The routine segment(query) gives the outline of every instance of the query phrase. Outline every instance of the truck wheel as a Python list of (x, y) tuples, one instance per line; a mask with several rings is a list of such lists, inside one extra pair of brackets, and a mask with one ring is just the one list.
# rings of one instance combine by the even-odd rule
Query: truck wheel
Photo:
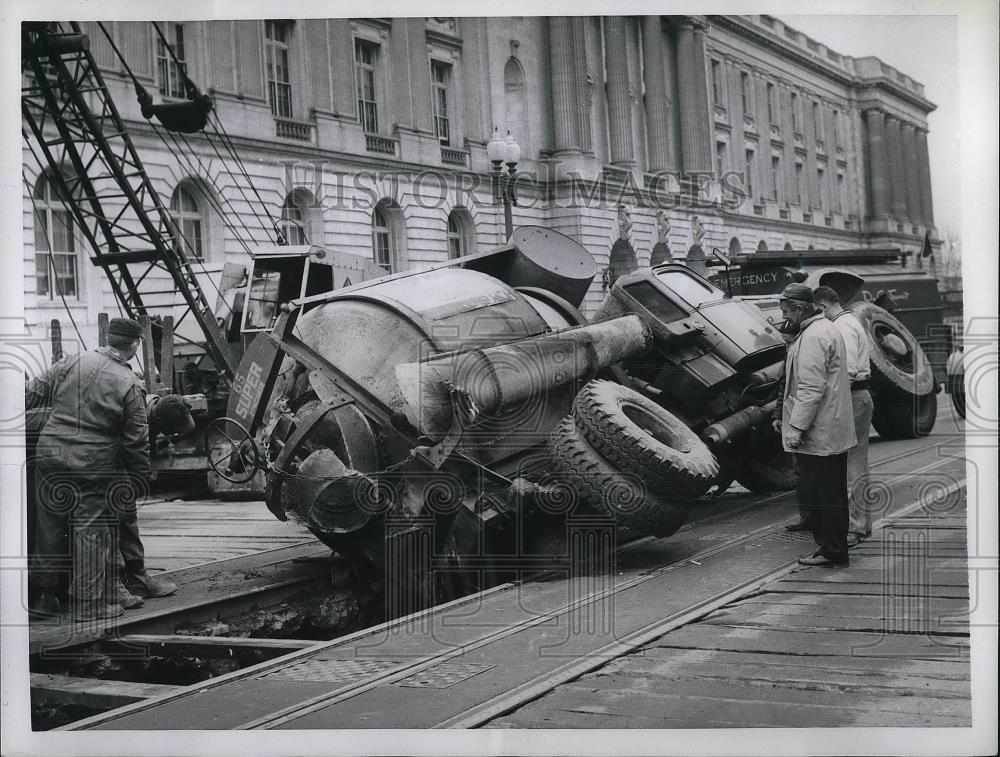
[(964, 385), (960, 381), (953, 389), (950, 395), (953, 407), (957, 415), (962, 419), (966, 419), (966, 401)]
[(869, 341), (871, 357), (871, 380), (877, 392), (880, 388), (899, 391), (915, 396), (923, 396), (934, 392), (935, 384), (932, 366), (912, 333), (897, 319), (885, 310), (870, 302), (859, 302), (851, 306), (851, 310), (863, 326)]
[(779, 435), (769, 435), (768, 440), (755, 448), (743, 450), (743, 459), (736, 471), (736, 480), (753, 493), (769, 493), (794, 490), (796, 486), (794, 456), (784, 450)]
[(650, 493), (639, 478), (625, 474), (610, 464), (590, 445), (572, 417), (568, 416), (559, 423), (550, 438), (550, 448), (555, 465), (564, 482), (591, 508), (612, 515), (617, 525), (637, 534), (650, 534), (660, 537), (671, 535), (681, 527), (688, 517), (689, 508), (684, 500), (677, 501)]
[(699, 496), (708, 490), (719, 473), (719, 464), (703, 441), (675, 416), (644, 396), (620, 384), (602, 380), (595, 380), (588, 383), (578, 394), (574, 403), (574, 415), (578, 426), (588, 441), (607, 461), (620, 470), (634, 472), (656, 493), (681, 496)]
[(926, 436), (931, 433), (935, 424), (937, 412), (937, 395), (933, 393), (918, 397), (904, 395), (875, 397), (872, 424), (883, 439), (906, 439)]

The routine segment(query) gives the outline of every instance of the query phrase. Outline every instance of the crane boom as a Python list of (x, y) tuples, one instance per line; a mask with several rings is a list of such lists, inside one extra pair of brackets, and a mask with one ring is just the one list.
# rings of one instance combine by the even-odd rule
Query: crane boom
[[(37, 148), (53, 182), (93, 253), (92, 262), (105, 270), (119, 304), (129, 317), (175, 315), (177, 309), (183, 310), (176, 322), (192, 315), (204, 334), (207, 353), (229, 383), (237, 366), (184, 248), (179, 231), (146, 172), (89, 49), (89, 39), (73, 21), (68, 32), (56, 23), (27, 22), (22, 25), (22, 114)], [(161, 278), (165, 271), (174, 286), (171, 292), (144, 290), (143, 283)], [(156, 303), (156, 295), (171, 294), (168, 304)], [(172, 292), (180, 293), (184, 303), (175, 303)]]

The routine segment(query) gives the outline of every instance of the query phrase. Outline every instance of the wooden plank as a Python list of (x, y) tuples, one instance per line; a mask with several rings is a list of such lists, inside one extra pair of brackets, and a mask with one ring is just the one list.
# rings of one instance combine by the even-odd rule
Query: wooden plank
[(183, 656), (192, 656), (222, 658), (251, 655), (269, 658), (315, 646), (318, 642), (314, 640), (251, 638), (182, 635), (178, 634), (129, 634), (102, 644), (101, 647), (121, 652), (123, 648), (147, 654), (166, 657)]
[(105, 312), (98, 313), (98, 345), (102, 347), (107, 346), (107, 334), (110, 320), (109, 315)]
[(50, 328), (51, 350), (52, 354), (51, 361), (53, 365), (63, 357), (62, 330), (60, 320), (54, 317), (50, 323)]
[[(860, 585), (885, 585), (887, 580), (907, 576), (918, 568), (903, 562), (895, 562), (888, 566), (872, 567), (852, 567), (845, 570), (829, 570), (822, 572), (808, 570), (790, 574), (781, 581), (782, 584), (792, 584), (804, 582), (837, 583), (852, 583)], [(947, 569), (931, 565), (921, 566), (921, 572), (926, 581), (936, 586), (968, 586), (968, 569)]]
[(852, 660), (833, 658), (820, 665), (811, 658), (802, 661), (769, 655), (717, 652), (709, 652), (696, 659), (688, 654), (679, 654), (669, 657), (639, 657), (631, 655), (611, 663), (603, 670), (630, 676), (666, 678), (677, 681), (690, 677), (726, 680), (749, 680), (783, 685), (787, 683), (814, 684), (819, 687), (865, 687), (877, 693), (883, 690), (915, 690), (925, 693), (930, 689), (941, 697), (970, 697), (970, 681), (967, 664), (939, 663), (935, 676), (924, 671), (927, 662), (898, 661), (894, 664), (876, 667), (871, 665), (854, 665)]
[(113, 709), (141, 700), (173, 693), (184, 687), (177, 686), (84, 678), (50, 674), (32, 673), (30, 679), (33, 700), (49, 704), (77, 705), (97, 710)]
[[(811, 593), (872, 596), (882, 596), (882, 592), (872, 588), (875, 584), (855, 584), (818, 581), (800, 581), (775, 584), (767, 587), (767, 592), (780, 593)], [(968, 598), (968, 586), (938, 586), (924, 583), (913, 585), (895, 584), (884, 587), (886, 596), (903, 597), (912, 597), (924, 595), (955, 598)]]
[(140, 315), (138, 319), (141, 329), (142, 359), (143, 373), (143, 377), (147, 393), (152, 393), (157, 383), (156, 378), (156, 373), (154, 349), (151, 327), (151, 322), (149, 316), (145, 315)]
[[(838, 655), (790, 655), (779, 652), (754, 652), (711, 649), (678, 649), (647, 647), (640, 653), (643, 659), (654, 661), (680, 661), (684, 664), (695, 664), (700, 662), (733, 663), (752, 661), (777, 669), (794, 668), (814, 668), (820, 670), (853, 670), (865, 675), (890, 674), (901, 671), (916, 672), (930, 680), (968, 681), (970, 676), (969, 665), (964, 661), (914, 660), (898, 657), (855, 657), (847, 659)], [(639, 657), (638, 653), (629, 657)]]
[(168, 393), (172, 393), (174, 389), (174, 370), (173, 366), (174, 340), (174, 328), (173, 316), (164, 316), (162, 324), (160, 354), (160, 380)]
[[(779, 702), (758, 699), (742, 700), (736, 693), (726, 698), (702, 698), (695, 691), (686, 690), (668, 694), (645, 692), (630, 692), (624, 696), (605, 691), (600, 700), (610, 708), (606, 717), (617, 715), (630, 717), (632, 723), (659, 723), (660, 728), (675, 724), (690, 728), (745, 727), (831, 727), (878, 723), (884, 726), (889, 723), (898, 727), (927, 726), (954, 726), (970, 725), (970, 714), (946, 714), (931, 709), (921, 710), (920, 705), (927, 702), (914, 703), (912, 708), (885, 711), (872, 702), (858, 703), (842, 707), (832, 707), (825, 703)], [(571, 690), (562, 688), (509, 716), (499, 720), (523, 727), (525, 721), (542, 718), (556, 724), (565, 713), (593, 703), (599, 696), (599, 690), (592, 686), (575, 686)], [(591, 723), (602, 720), (590, 713)]]
[(968, 715), (971, 701), (965, 696), (950, 694), (941, 696), (939, 692), (925, 689), (897, 687), (888, 692), (883, 686), (877, 689), (861, 684), (842, 684), (830, 685), (822, 682), (802, 681), (731, 679), (723, 677), (676, 676), (667, 677), (649, 676), (641, 677), (625, 674), (602, 675), (589, 675), (564, 687), (563, 692), (591, 692), (590, 702), (605, 704), (616, 699), (633, 699), (635, 694), (643, 697), (670, 696), (684, 692), (687, 696), (716, 701), (736, 700), (743, 703), (756, 702), (769, 705), (782, 704), (850, 709), (863, 705), (873, 707), (887, 713), (901, 713), (920, 714), (927, 711), (955, 716)]
[(806, 656), (817, 655), (900, 657), (915, 659), (968, 660), (968, 639), (907, 634), (880, 634), (857, 632), (845, 632), (826, 634), (770, 629), (765, 633), (756, 629), (738, 629), (714, 628), (706, 623), (679, 629), (654, 642), (654, 646), (688, 649), (692, 648), (755, 652), (767, 652)]

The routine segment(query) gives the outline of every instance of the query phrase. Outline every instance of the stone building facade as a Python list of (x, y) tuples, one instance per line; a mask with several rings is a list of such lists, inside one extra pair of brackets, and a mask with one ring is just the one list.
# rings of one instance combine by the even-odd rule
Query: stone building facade
[[(157, 190), (187, 238), (188, 253), (210, 265), (247, 261), (247, 250), (275, 241), (275, 225), (292, 244), (306, 242), (368, 257), (394, 272), (499, 245), (504, 240), (503, 209), (494, 204), (486, 145), (496, 126), (521, 146), (514, 223), (544, 225), (574, 237), (592, 253), (600, 272), (583, 306), (593, 310), (613, 276), (631, 267), (685, 256), (694, 243), (728, 252), (770, 249), (897, 247), (917, 252), (927, 230), (934, 236), (926, 119), (935, 106), (924, 97), (922, 85), (877, 59), (842, 56), (769, 16), (610, 16), (574, 17), (243, 20), (159, 24), (194, 82), (210, 95), (242, 165), (198, 133), (172, 143), (144, 120), (120, 60), (96, 23), (84, 23), (91, 47)], [(97, 313), (116, 311), (102, 272), (93, 266), (40, 169), (26, 152), (24, 280), (28, 323), (44, 326), (51, 317), (65, 318), (64, 297), (86, 339), (95, 340)], [(184, 96), (178, 71), (150, 22), (105, 23), (136, 77), (161, 101)]]

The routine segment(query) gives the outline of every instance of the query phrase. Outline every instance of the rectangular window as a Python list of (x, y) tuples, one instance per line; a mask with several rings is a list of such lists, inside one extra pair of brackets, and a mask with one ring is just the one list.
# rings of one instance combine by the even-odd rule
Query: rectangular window
[(824, 194), (824, 189), (825, 171), (821, 166), (817, 166), (816, 172), (817, 190), (817, 195), (814, 202), (811, 204), (816, 208), (821, 208), (826, 204), (823, 202)]
[(723, 82), (722, 62), (715, 60), (711, 60), (711, 66), (713, 101), (714, 105), (721, 108), (725, 108)]
[(797, 162), (795, 165), (795, 175), (796, 177), (795, 190), (796, 195), (794, 200), (798, 203), (802, 203), (805, 192), (804, 181), (804, 172), (802, 163)]
[(265, 21), (265, 56), (269, 103), (273, 114), (281, 118), (291, 118), (293, 113), (290, 77), (290, 26), (289, 22)]
[(185, 60), (184, 37), (184, 24), (166, 23), (162, 30), (173, 51), (173, 56), (161, 38), (157, 34), (157, 68), (159, 80), (159, 93), (165, 97), (180, 98), (185, 98), (184, 78), (181, 67)]
[(792, 119), (793, 131), (800, 132), (800, 122), (798, 94), (793, 92), (791, 95), (791, 102), (790, 106)]
[(448, 105), (448, 93), (451, 76), (451, 65), (438, 61), (431, 61), (432, 102), (435, 128), (435, 132), (441, 144), (450, 145), (450, 127)]
[(745, 181), (747, 196), (752, 199), (754, 198), (753, 184), (754, 164), (755, 155), (753, 150), (746, 150), (745, 156), (746, 166), (746, 174)]
[(835, 199), (835, 205), (834, 212), (841, 214), (843, 213), (846, 206), (845, 189), (845, 178), (843, 173), (838, 172), (837, 177), (837, 191)]
[(812, 104), (812, 117), (814, 129), (814, 137), (816, 141), (821, 141), (823, 132), (822, 115), (820, 104), (814, 101)]
[(750, 75), (745, 72), (741, 72), (741, 101), (744, 114), (751, 117), (753, 116), (752, 91), (752, 84)]
[(378, 119), (376, 99), (376, 66), (378, 49), (376, 45), (360, 40), (356, 40), (355, 47), (355, 66), (359, 116), (365, 133), (373, 134), (378, 133)]
[(841, 118), (838, 110), (833, 110), (832, 115), (834, 134), (834, 142), (836, 147), (841, 147), (842, 145)]
[(767, 105), (769, 122), (775, 125), (778, 121), (778, 110), (776, 100), (776, 89), (774, 85), (768, 82), (767, 87)]
[(34, 231), (34, 239), (36, 254), (36, 289), (38, 296), (52, 298), (62, 295), (69, 298), (78, 298), (77, 283), (78, 277), (72, 216), (65, 210), (43, 211), (37, 216)]
[(716, 178), (721, 179), (725, 170), (726, 160), (726, 152), (727, 146), (726, 142), (720, 141), (716, 141)]
[(777, 202), (779, 198), (779, 190), (781, 175), (781, 160), (779, 156), (772, 156), (771, 163), (772, 180), (771, 193), (771, 199)]

